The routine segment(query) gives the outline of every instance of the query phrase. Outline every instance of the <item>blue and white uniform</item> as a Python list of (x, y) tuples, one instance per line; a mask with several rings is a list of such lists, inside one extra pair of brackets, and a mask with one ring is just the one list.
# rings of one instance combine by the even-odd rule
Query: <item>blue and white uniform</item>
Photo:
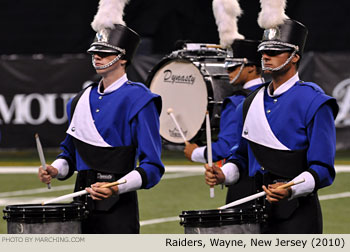
[[(260, 177), (261, 184), (271, 184), (281, 179), (285, 181), (290, 180), (297, 180), (304, 178), (305, 182), (292, 187), (292, 198), (297, 200), (293, 206), (292, 199), (283, 210), (288, 209), (287, 213), (278, 220), (274, 219), (281, 211), (272, 211), (270, 224), (268, 232), (300, 232), (309, 233), (322, 231), (322, 219), (316, 192), (318, 189), (332, 184), (335, 176), (334, 164), (335, 150), (335, 129), (334, 120), (338, 111), (338, 106), (335, 99), (326, 95), (317, 84), (299, 81), (298, 73), (271, 94), (269, 86), (265, 86), (253, 93), (250, 105), (244, 107), (248, 102), (249, 96), (237, 109), (238, 130), (241, 135), (241, 140), (232, 150), (232, 154), (227, 163), (222, 167), (226, 178), (225, 183), (230, 184), (235, 183), (239, 177), (240, 170), (249, 170), (249, 176)], [(292, 218), (294, 224), (287, 228)], [(304, 229), (297, 225), (299, 220)], [(279, 204), (277, 204), (271, 208), (277, 208)]]
[[(237, 94), (231, 96), (224, 99), (221, 111), (220, 120), (220, 129), (217, 141), (212, 143), (212, 157), (214, 162), (227, 158), (230, 154), (230, 148), (236, 144), (235, 140), (237, 139), (236, 134), (236, 125), (235, 115), (237, 106), (244, 100), (246, 96), (242, 94)], [(207, 155), (206, 146), (195, 148), (191, 157), (192, 161), (204, 163), (207, 163)], [(258, 88), (264, 81), (260, 78), (256, 78), (244, 84), (243, 87), (246, 91), (251, 92)]]
[[(62, 152), (52, 165), (59, 170), (59, 179), (67, 179), (76, 169), (78, 173), (77, 184), (82, 188), (75, 188), (78, 190), (97, 181), (109, 181), (102, 178), (109, 178), (113, 180), (126, 179), (128, 183), (119, 185), (119, 199), (114, 202), (118, 207), (125, 203), (125, 196), (134, 193), (131, 201), (136, 202), (133, 206), (123, 210), (123, 214), (134, 215), (131, 221), (134, 226), (120, 231), (122, 233), (137, 233), (139, 227), (137, 201), (135, 190), (142, 188), (151, 188), (159, 182), (164, 172), (164, 167), (160, 159), (161, 151), (161, 139), (159, 133), (159, 114), (161, 110), (161, 98), (157, 95), (152, 93), (142, 84), (128, 81), (126, 74), (100, 93), (102, 83), (88, 87), (80, 96), (75, 105), (73, 118), (71, 114), (72, 99), (67, 106), (67, 112), (69, 120), (69, 126), (65, 140), (61, 144)], [(97, 177), (92, 179), (85, 175), (83, 181), (78, 183), (80, 174), (88, 174), (91, 170)], [(128, 219), (120, 214), (119, 219)], [(113, 225), (119, 226), (114, 222)]]

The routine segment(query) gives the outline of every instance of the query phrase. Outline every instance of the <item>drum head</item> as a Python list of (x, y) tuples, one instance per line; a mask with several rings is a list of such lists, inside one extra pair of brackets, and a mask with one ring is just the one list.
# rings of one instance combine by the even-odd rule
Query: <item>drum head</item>
[(150, 83), (150, 90), (154, 93), (159, 94), (162, 98), (163, 103), (160, 118), (160, 135), (166, 140), (173, 143), (185, 143), (180, 133), (171, 117), (168, 113), (168, 109), (172, 109), (174, 115), (187, 141), (193, 139), (201, 128), (201, 127), (204, 122), (208, 104), (208, 93), (205, 81), (199, 69), (190, 61), (181, 59), (173, 59), (162, 65), (154, 75)]

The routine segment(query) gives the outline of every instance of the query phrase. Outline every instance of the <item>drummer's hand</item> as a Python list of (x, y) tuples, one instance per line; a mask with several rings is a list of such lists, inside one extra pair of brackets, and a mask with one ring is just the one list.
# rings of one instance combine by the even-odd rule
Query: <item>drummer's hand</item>
[(55, 178), (58, 174), (58, 169), (50, 165), (47, 165), (46, 163), (46, 170), (44, 170), (42, 166), (39, 167), (38, 176), (40, 181), (47, 184), (51, 183), (52, 178)]
[(284, 184), (284, 183), (279, 182), (277, 183), (268, 185), (267, 189), (266, 186), (263, 185), (262, 187), (263, 189), (266, 193), (266, 198), (270, 203), (274, 203), (278, 202), (283, 199), (288, 198), (290, 197), (292, 193), (291, 188), (283, 189), (277, 189), (277, 187), (278, 187)]
[(91, 184), (91, 188), (85, 188), (85, 190), (89, 192), (93, 200), (102, 200), (110, 197), (114, 194), (117, 194), (118, 192), (118, 186), (114, 186), (109, 188), (102, 188), (101, 186), (105, 184), (107, 184), (107, 182), (98, 182), (92, 185)]
[(222, 171), (221, 168), (217, 167), (214, 163), (212, 168), (208, 166), (210, 165), (206, 164), (205, 165), (205, 169), (206, 169), (205, 173), (205, 177), (206, 183), (207, 184), (210, 186), (214, 186), (215, 185), (224, 183), (225, 179), (225, 176)]
[(194, 150), (194, 149), (198, 148), (198, 145), (193, 143), (189, 143), (185, 145), (184, 151), (185, 157), (191, 161), (192, 161), (191, 157)]

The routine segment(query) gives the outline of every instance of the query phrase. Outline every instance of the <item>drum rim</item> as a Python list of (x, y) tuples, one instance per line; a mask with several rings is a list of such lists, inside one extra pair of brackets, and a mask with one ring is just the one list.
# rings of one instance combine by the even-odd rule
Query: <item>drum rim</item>
[[(163, 65), (169, 61), (176, 60), (182, 60), (188, 62), (194, 62), (190, 59), (193, 58), (197, 58), (193, 56), (185, 56), (177, 57), (171, 54), (168, 54), (158, 61), (150, 71), (145, 82), (145, 84), (150, 90), (150, 85), (153, 78), (156, 73)], [(226, 57), (222, 57), (223, 61), (225, 61)], [(200, 57), (196, 57), (200, 59), (202, 58)], [(221, 60), (221, 57), (217, 58), (219, 59), (220, 58)]]
[(3, 211), (4, 214), (3, 219), (9, 222), (34, 223), (40, 223), (53, 222), (62, 221), (60, 222), (69, 221), (79, 221), (84, 219), (87, 217), (87, 213), (84, 204), (76, 202), (72, 203), (54, 204), (41, 205), (39, 204), (25, 204), (9, 205), (4, 208)]
[(196, 210), (182, 211), (182, 214), (179, 215), (180, 219), (180, 225), (183, 225), (185, 227), (217, 227), (229, 225), (255, 224), (259, 224), (265, 222), (265, 214), (264, 207), (260, 206), (253, 206), (255, 207), (233, 208), (223, 209), (201, 210)]

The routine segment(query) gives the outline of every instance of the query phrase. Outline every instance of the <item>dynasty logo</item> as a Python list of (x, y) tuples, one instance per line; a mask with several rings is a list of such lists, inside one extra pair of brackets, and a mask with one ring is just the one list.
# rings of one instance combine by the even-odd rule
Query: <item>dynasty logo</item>
[(168, 82), (173, 84), (175, 83), (182, 84), (186, 84), (193, 85), (195, 81), (195, 77), (191, 74), (189, 75), (175, 74), (174, 75), (170, 69), (163, 71), (164, 75), (164, 82)]
[[(182, 138), (182, 137), (178, 129), (176, 128), (172, 129), (174, 130), (169, 129), (169, 134), (171, 137), (178, 138)], [(187, 131), (185, 131), (181, 128), (182, 131), (185, 137), (187, 135)]]

